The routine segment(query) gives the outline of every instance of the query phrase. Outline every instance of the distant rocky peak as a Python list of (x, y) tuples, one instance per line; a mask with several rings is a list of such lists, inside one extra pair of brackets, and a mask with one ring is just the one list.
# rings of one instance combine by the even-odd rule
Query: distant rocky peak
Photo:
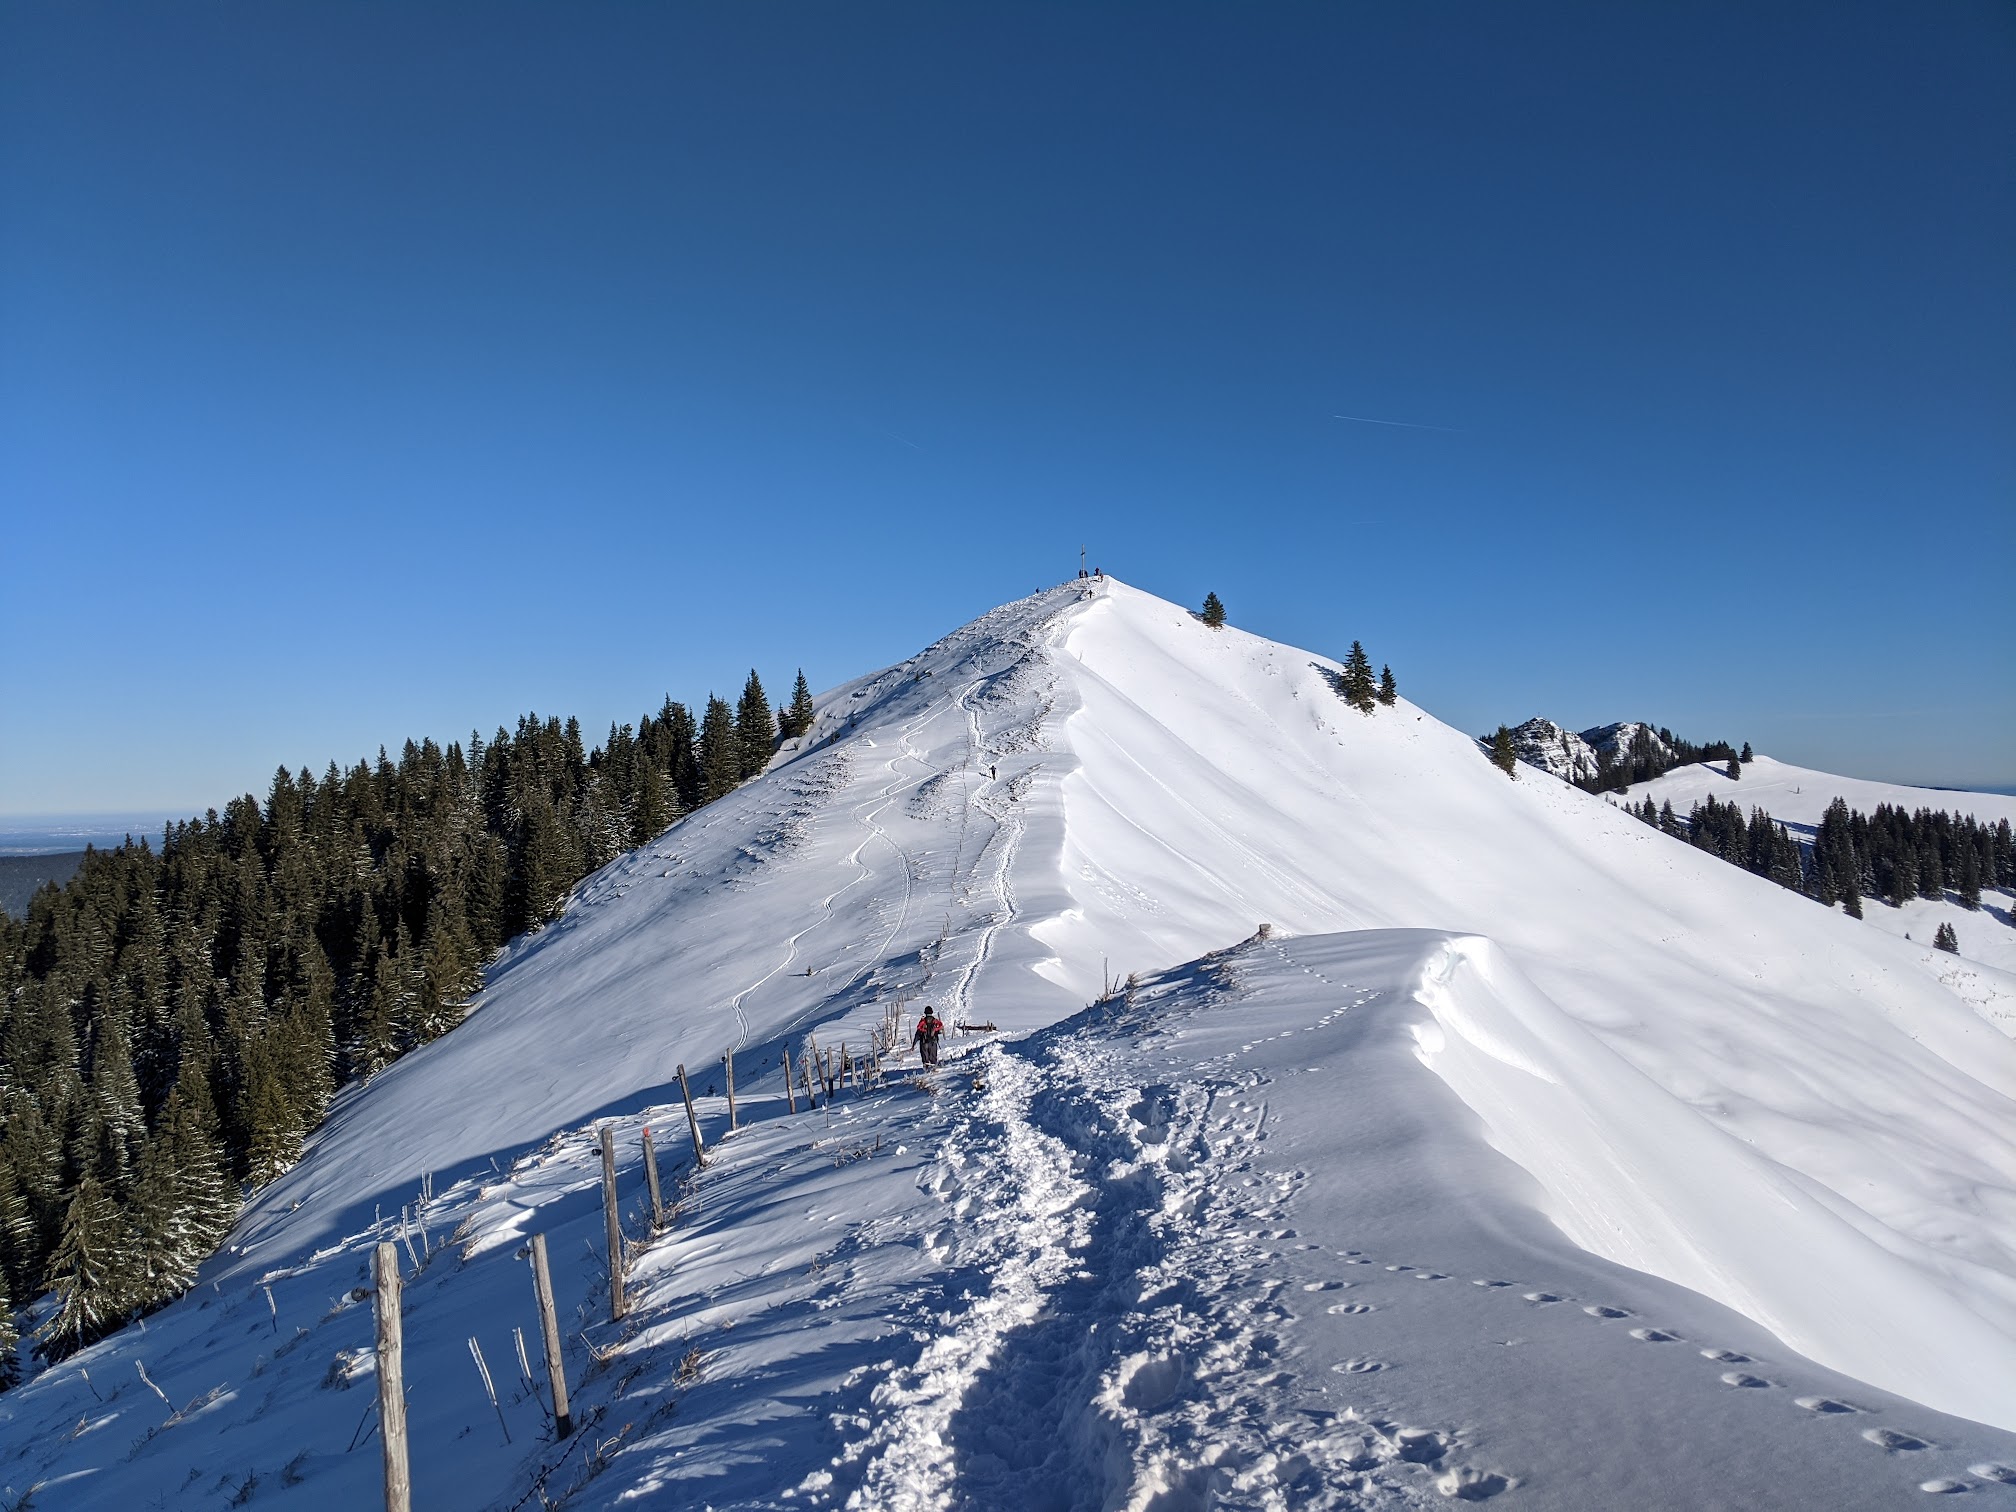
[[(1511, 730), (1514, 748), (1519, 760), (1569, 783), (1595, 778), (1599, 767), (1597, 752), (1585, 735), (1572, 732), (1543, 717), (1536, 716)], [(1611, 726), (1605, 728), (1618, 729), (1623, 726)]]
[(1608, 755), (1615, 759), (1631, 756), (1642, 741), (1647, 751), (1671, 761), (1675, 753), (1654, 727), (1640, 722), (1627, 721), (1592, 728), (1581, 732), (1581, 738), (1597, 755)]

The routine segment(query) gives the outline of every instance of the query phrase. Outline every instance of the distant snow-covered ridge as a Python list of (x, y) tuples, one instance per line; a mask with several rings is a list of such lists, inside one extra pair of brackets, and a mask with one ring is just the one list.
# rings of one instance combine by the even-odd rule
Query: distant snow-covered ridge
[[(1760, 754), (1742, 766), (1740, 778), (1730, 778), (1725, 762), (1704, 762), (1680, 767), (1614, 795), (1614, 802), (1669, 804), (1682, 819), (1697, 805), (1709, 799), (1763, 812), (1807, 841), (1829, 806), (1837, 799), (1866, 817), (1885, 805), (1912, 813), (1926, 810), (1972, 818), (1986, 826), (2016, 821), (2016, 796), (1909, 786), (1848, 777), (1793, 765)], [(1954, 930), (1960, 958), (2016, 973), (2016, 898), (2006, 891), (1987, 888), (1980, 909), (1966, 909), (1950, 895), (1935, 899), (1921, 897), (1896, 906), (1876, 898), (1863, 899), (1863, 922), (1919, 947), (1930, 943), (1942, 925)], [(2016, 1019), (1996, 1015), (1997, 1020), (2016, 1033)]]
[(1849, 777), (1798, 766), (1759, 754), (1743, 765), (1740, 779), (1729, 778), (1725, 763), (1697, 763), (1673, 769), (1661, 776), (1627, 789), (1627, 796), (1638, 802), (1649, 796), (1662, 803), (1669, 801), (1682, 816), (1705, 797), (1760, 807), (1776, 819), (1799, 826), (1816, 826), (1831, 802), (1840, 797), (1850, 809), (1869, 814), (1885, 804), (1912, 812), (1922, 809), (1969, 816), (1989, 825), (2005, 819), (2016, 825), (2016, 796), (1902, 785)]

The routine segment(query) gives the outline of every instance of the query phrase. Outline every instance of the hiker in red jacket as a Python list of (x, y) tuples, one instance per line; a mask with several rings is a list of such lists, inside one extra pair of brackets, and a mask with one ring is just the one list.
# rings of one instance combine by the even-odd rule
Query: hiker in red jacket
[(927, 1005), (918, 1022), (912, 1041), (919, 1048), (923, 1065), (927, 1067), (935, 1067), (938, 1063), (938, 1044), (944, 1030), (944, 1024), (935, 1014), (932, 1008)]

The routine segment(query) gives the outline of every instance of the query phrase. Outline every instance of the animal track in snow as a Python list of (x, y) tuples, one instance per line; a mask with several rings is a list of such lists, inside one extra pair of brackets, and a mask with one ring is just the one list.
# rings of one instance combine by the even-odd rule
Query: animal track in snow
[(1433, 1483), (1436, 1490), (1444, 1496), (1463, 1501), (1480, 1501), (1492, 1497), (1509, 1488), (1514, 1482), (1499, 1473), (1479, 1471), (1468, 1467), (1459, 1467), (1451, 1470), (1436, 1479)]
[(1584, 1312), (1590, 1316), (1605, 1319), (1613, 1319), (1632, 1316), (1627, 1310), (1604, 1305), (1588, 1305), (1583, 1308)]
[(1802, 1396), (1795, 1399), (1796, 1405), (1806, 1410), (1819, 1414), (1846, 1414), (1861, 1411), (1857, 1407), (1834, 1399), (1816, 1396)]
[(1514, 1284), (1507, 1281), (1491, 1279), (1477, 1279), (1472, 1282), (1473, 1286), (1496, 1289), (1509, 1287)]
[(1963, 1480), (1948, 1478), (1939, 1478), (1920, 1482), (1918, 1489), (1922, 1492), (1933, 1494), (1948, 1494), (1966, 1491), (1969, 1485)]
[(1990, 1461), (1969, 1465), (1969, 1473), (1987, 1480), (2005, 1484), (2016, 1485), (2016, 1468), (1999, 1462)]
[(1543, 1291), (1536, 1291), (1523, 1294), (1525, 1300), (1531, 1303), (1544, 1305), (1558, 1302), (1562, 1299), (1556, 1294)]
[(1327, 1309), (1328, 1313), (1339, 1315), (1362, 1315), (1377, 1310), (1373, 1304), (1361, 1303), (1342, 1303), (1333, 1305)]
[(1332, 1366), (1333, 1371), (1340, 1373), (1357, 1374), (1373, 1373), (1388, 1368), (1386, 1362), (1369, 1358), (1351, 1358)]
[(1447, 1274), (1430, 1271), (1417, 1271), (1414, 1275), (1414, 1279), (1430, 1281), (1437, 1281), (1449, 1278)]
[(1702, 1357), (1720, 1363), (1736, 1364), (1751, 1363), (1750, 1356), (1731, 1350), (1716, 1348), (1705, 1348), (1699, 1351)]
[(1880, 1427), (1862, 1430), (1861, 1438), (1886, 1451), (1917, 1451), (1931, 1447), (1928, 1441), (1900, 1431)]
[(1653, 1328), (1635, 1328), (1629, 1331), (1631, 1337), (1646, 1342), (1670, 1342), (1677, 1341), (1679, 1336), (1673, 1333)]
[(1772, 1384), (1765, 1379), (1739, 1371), (1729, 1371), (1719, 1377), (1724, 1384), (1737, 1388), (1767, 1388)]

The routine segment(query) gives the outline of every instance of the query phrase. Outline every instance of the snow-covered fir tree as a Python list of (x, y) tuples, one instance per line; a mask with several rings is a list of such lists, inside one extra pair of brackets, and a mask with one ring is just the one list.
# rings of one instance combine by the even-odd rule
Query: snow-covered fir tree
[(132, 1312), (134, 1253), (122, 1214), (92, 1172), (81, 1175), (65, 1210), (60, 1237), (50, 1265), (48, 1282), (58, 1306), (38, 1335), (38, 1351), (51, 1360), (60, 1359), (112, 1331)]
[(767, 696), (756, 671), (752, 668), (737, 706), (735, 725), (738, 756), (738, 780), (745, 780), (760, 774), (765, 768), (775, 747), (777, 733)]
[(780, 731), (785, 738), (795, 738), (810, 732), (815, 715), (812, 693), (802, 668), (797, 672), (790, 704), (780, 715)]
[(0, 1272), (0, 1392), (18, 1383), (20, 1376), (18, 1353), (19, 1334), (13, 1311), (13, 1307), (4, 1272)]

